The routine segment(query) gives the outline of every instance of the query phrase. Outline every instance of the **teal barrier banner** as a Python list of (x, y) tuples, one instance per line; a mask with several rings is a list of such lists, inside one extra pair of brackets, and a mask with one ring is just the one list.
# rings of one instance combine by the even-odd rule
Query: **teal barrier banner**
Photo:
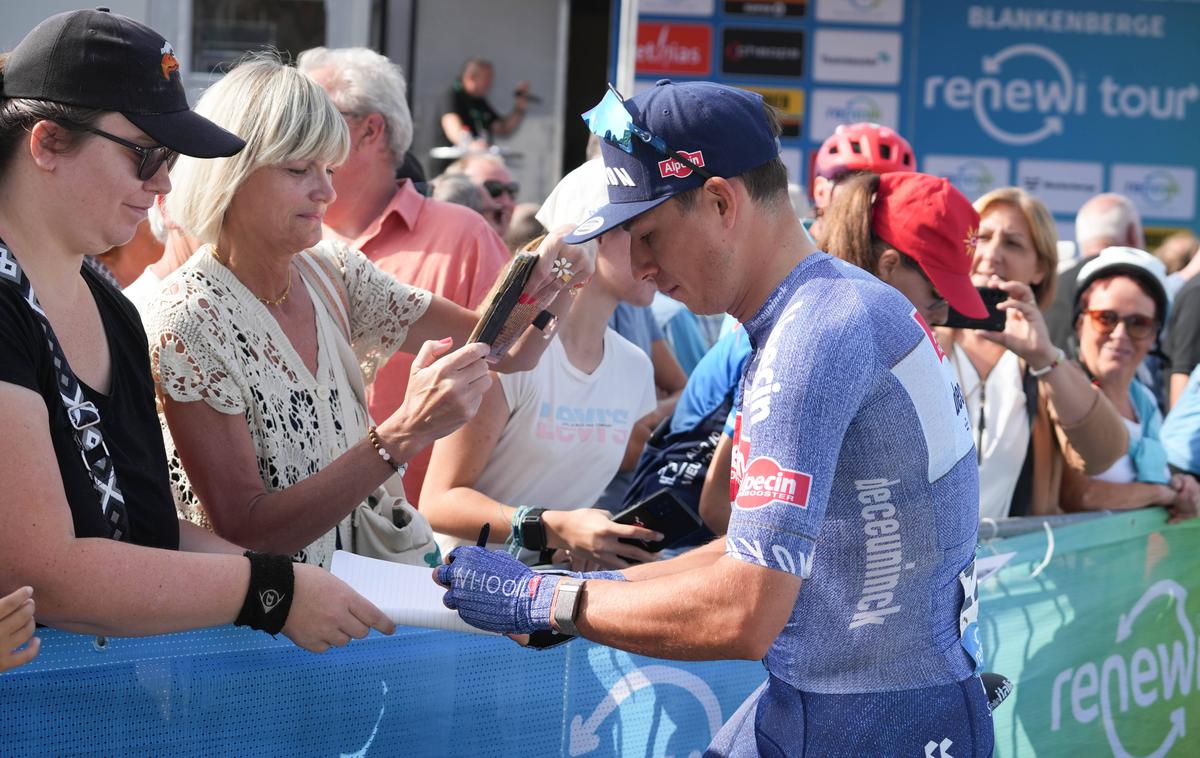
[[(580, 640), (543, 652), (524, 650), (504, 638), (403, 629), (390, 638), (377, 635), (324, 655), (310, 654), (260, 633), (224, 628), (141, 639), (112, 639), (100, 649), (93, 638), (43, 629), (40, 657), (28, 666), (0, 676), (0, 755), (477, 756), (698, 756), (724, 721), (766, 676), (757, 662), (678, 663), (635, 656)], [(1015, 680), (1015, 691), (994, 715), (998, 756), (1200, 756), (1200, 674), (1195, 633), (1200, 619), (1200, 522), (1166, 528), (1160, 509), (1098, 519), (980, 545), (980, 555), (1011, 556), (1002, 569), (981, 583), (981, 630), (989, 668)]]
[(979, 555), (1016, 553), (1007, 565), (980, 586), (982, 638), (988, 655), (987, 668), (1004, 674), (1017, 683), (1013, 695), (994, 715), (998, 756), (1191, 756), (1200, 755), (1200, 674), (1198, 670), (1196, 630), (1200, 623), (1200, 522), (1167, 527), (1161, 508), (1113, 516), (982, 545)]

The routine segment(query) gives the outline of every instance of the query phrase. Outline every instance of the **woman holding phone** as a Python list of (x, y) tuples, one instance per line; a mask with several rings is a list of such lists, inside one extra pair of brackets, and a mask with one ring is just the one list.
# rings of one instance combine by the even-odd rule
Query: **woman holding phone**
[[(972, 284), (1004, 293), (996, 308), (1007, 316), (1003, 332), (968, 329), (939, 329), (938, 338), (957, 377), (972, 420), (980, 469), (981, 516), (994, 518), (1060, 513), (1059, 497), (1064, 465), (1088, 475), (1104, 471), (1125, 453), (1128, 435), (1114, 407), (1089, 381), (1081, 369), (1050, 341), (1040, 308), (1053, 300), (1057, 255), (1053, 219), (1040, 201), (1016, 187), (992, 191), (975, 202), (979, 224), (962, 230), (963, 260), (969, 262)], [(920, 205), (885, 204), (891, 213), (877, 212), (893, 183), (931, 181), (918, 174), (853, 177), (842, 183), (825, 217), (820, 242), (829, 252), (864, 267), (905, 294), (931, 325), (945, 322), (949, 292), (939, 291), (928, 274), (937, 268), (884, 242), (878, 232), (891, 218), (919, 213)], [(968, 312), (951, 299), (950, 306), (974, 319), (986, 315), (983, 311)], [(936, 229), (946, 221), (938, 218), (929, 228)], [(977, 234), (973, 258), (969, 252)]]

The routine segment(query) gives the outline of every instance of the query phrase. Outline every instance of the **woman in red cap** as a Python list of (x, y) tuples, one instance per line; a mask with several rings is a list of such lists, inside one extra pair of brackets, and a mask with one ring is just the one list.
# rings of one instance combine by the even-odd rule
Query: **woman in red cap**
[[(1056, 506), (1064, 463), (1082, 472), (1103, 471), (1124, 452), (1127, 435), (1114, 408), (1089, 382), (1078, 366), (1063, 359), (1062, 351), (1051, 345), (1039, 304), (1053, 298), (1055, 241), (1052, 220), (1039, 201), (1015, 188), (986, 196), (974, 206), (946, 180), (920, 173), (891, 173), (880, 176), (864, 175), (844, 180), (825, 215), (818, 242), (828, 252), (868, 270), (906, 295), (929, 325), (944, 324), (950, 307), (973, 319), (988, 315), (975, 286), (1002, 288), (1008, 297), (997, 307), (1009, 315), (1004, 331), (940, 330), (939, 339), (955, 372), (971, 414), (980, 466), (981, 516), (994, 518), (1049, 513)], [(1002, 388), (992, 387), (1000, 377), (1007, 381)], [(1000, 438), (991, 431), (999, 425), (1004, 433)], [(997, 366), (1001, 373), (988, 378)], [(1001, 392), (1011, 384), (1016, 391)]]
[(929, 326), (944, 323), (950, 306), (971, 318), (985, 318), (988, 312), (970, 278), (970, 267), (979, 217), (966, 198), (945, 179), (912, 172), (895, 172), (881, 175), (865, 174), (845, 179), (826, 214), (817, 243), (829, 253), (869, 271), (902, 292), (911, 301)]

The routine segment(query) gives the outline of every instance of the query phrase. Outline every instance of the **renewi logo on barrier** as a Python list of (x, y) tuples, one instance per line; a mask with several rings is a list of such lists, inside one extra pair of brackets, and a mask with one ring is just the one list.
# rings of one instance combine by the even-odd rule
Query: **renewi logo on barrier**
[(920, 171), (947, 178), (970, 199), (974, 200), (992, 190), (1010, 184), (1010, 164), (1007, 159), (1001, 158), (936, 154), (925, 156), (919, 163)]
[(836, 125), (866, 121), (898, 128), (899, 97), (895, 93), (875, 91), (836, 89), (813, 89), (811, 97), (812, 102), (809, 118), (809, 137), (813, 142), (821, 143), (835, 131)]
[(980, 58), (979, 76), (929, 74), (921, 83), (921, 104), (924, 109), (946, 108), (971, 112), (980, 129), (995, 141), (1014, 146), (1034, 145), (1057, 135), (1066, 135), (1068, 121), (1082, 129), (1087, 119), (1150, 120), (1164, 122), (1182, 122), (1196, 115), (1196, 105), (1200, 98), (1200, 87), (1195, 82), (1179, 86), (1141, 83), (1127, 79), (1137, 76), (1133, 67), (1121, 79), (1112, 74), (1089, 78), (1072, 70), (1062, 55), (1044, 44), (1019, 43), (1006, 46)]
[(1192, 218), (1195, 202), (1196, 169), (1192, 167), (1125, 164), (1113, 164), (1111, 171), (1110, 189), (1131, 198), (1142, 215), (1148, 218), (1173, 219), (1187, 220)]
[(1162, 734), (1148, 758), (1161, 758), (1168, 755), (1175, 743), (1186, 735), (1186, 716), (1189, 709), (1195, 712), (1200, 698), (1200, 673), (1197, 669), (1197, 642), (1194, 628), (1186, 610), (1188, 590), (1172, 579), (1163, 579), (1150, 586), (1130, 608), (1116, 618), (1114, 643), (1109, 656), (1061, 670), (1054, 678), (1049, 703), (1051, 732), (1057, 732), (1071, 725), (1090, 725), (1099, 718), (1107, 744), (1115, 758), (1132, 758), (1117, 727), (1118, 720), (1124, 724), (1136, 723), (1142, 730)]

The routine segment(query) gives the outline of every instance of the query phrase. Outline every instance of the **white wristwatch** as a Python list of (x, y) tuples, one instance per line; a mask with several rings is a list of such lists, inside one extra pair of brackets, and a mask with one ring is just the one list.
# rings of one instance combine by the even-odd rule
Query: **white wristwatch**
[(574, 621), (578, 611), (578, 603), (585, 580), (574, 578), (563, 578), (557, 585), (554, 604), (553, 621), (555, 626), (560, 633), (577, 637), (579, 633)]

